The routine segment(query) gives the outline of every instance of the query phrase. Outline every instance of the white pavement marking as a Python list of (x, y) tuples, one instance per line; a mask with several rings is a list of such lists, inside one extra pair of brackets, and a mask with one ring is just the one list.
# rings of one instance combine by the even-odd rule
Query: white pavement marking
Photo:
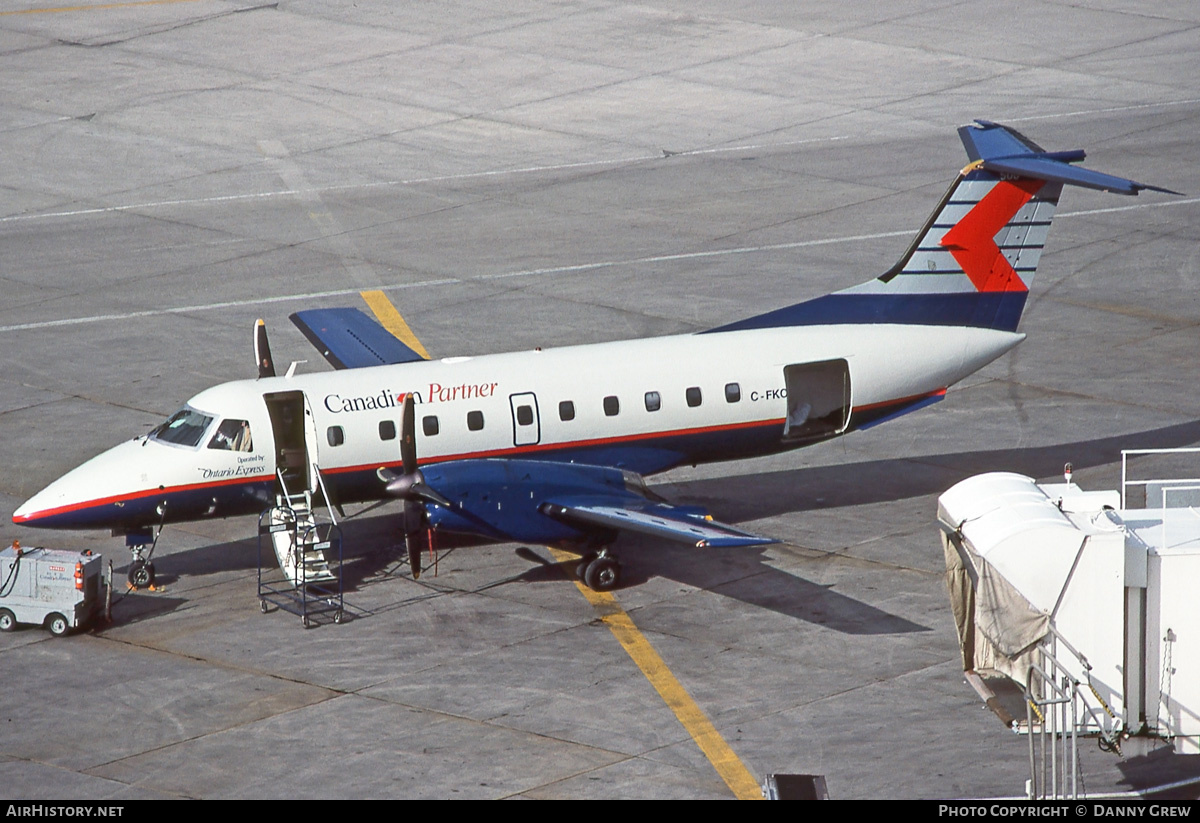
[[(0, 223), (55, 219), (108, 213), (149, 211), (162, 208), (216, 204), (248, 200), (295, 196), (300, 197), (318, 196), (323, 193), (400, 186), (406, 186), (514, 175), (550, 172), (605, 166), (617, 167), (664, 159), (664, 153), (623, 158), (525, 167), (446, 175), (317, 187), (308, 187), (285, 177), (284, 182), (289, 184), (289, 188), (265, 192), (222, 195), (203, 198), (152, 201), (132, 204), (40, 213), (11, 215), (0, 218)], [(670, 156), (694, 156), (720, 153), (741, 152), (844, 140), (846, 135), (772, 143), (671, 152)], [(277, 150), (286, 152), (280, 145)]]
[[(834, 237), (786, 243), (583, 263), (571, 265), (486, 274), (473, 277), (450, 277), (395, 284), (378, 284), (377, 289), (386, 292), (524, 277), (535, 277), (568, 274), (610, 268), (697, 259), (707, 259), (746, 254), (751, 254), (914, 235), (915, 228), (894, 231)], [(33, 322), (0, 326), (0, 333), (41, 329), (110, 321), (122, 321), (146, 317), (197, 312), (292, 301), (303, 302), (324, 298), (359, 294), (361, 288), (350, 288), (253, 298), (128, 312)], [(1057, 219), (1134, 210), (1200, 204), (1200, 197), (1187, 199), (1062, 213), (1057, 215)]]

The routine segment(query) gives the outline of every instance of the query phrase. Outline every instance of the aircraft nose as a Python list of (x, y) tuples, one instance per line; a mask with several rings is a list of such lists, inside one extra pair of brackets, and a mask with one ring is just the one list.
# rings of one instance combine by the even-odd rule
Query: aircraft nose
[(12, 519), (14, 524), (50, 528), (65, 525), (71, 514), (88, 505), (90, 496), (82, 491), (95, 485), (86, 481), (89, 474), (82, 466), (64, 475), (30, 498), (15, 510)]
[(107, 451), (88, 461), (59, 478), (17, 508), (12, 517), (13, 524), (38, 528), (103, 528), (111, 526), (119, 520), (124, 498), (132, 491), (129, 481), (141, 447), (140, 441), (130, 441)]

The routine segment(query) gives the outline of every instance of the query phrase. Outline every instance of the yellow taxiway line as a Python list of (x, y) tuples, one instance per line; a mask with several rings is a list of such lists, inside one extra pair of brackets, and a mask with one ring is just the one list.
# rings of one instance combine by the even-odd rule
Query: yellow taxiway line
[[(579, 581), (574, 581), (578, 588), (679, 721), (738, 799), (762, 799), (761, 789), (753, 776), (633, 622), (610, 592), (595, 592)], [(384, 327), (404, 343), (427, 359), (429, 355), (396, 308), (382, 291), (361, 291), (361, 296)], [(571, 553), (550, 547), (551, 552), (559, 563), (566, 563), (578, 558)]]
[[(645, 676), (738, 799), (762, 799), (761, 789), (754, 777), (695, 702), (611, 593), (593, 591), (577, 579), (575, 584)], [(575, 555), (559, 549), (549, 548), (559, 564), (577, 559)]]

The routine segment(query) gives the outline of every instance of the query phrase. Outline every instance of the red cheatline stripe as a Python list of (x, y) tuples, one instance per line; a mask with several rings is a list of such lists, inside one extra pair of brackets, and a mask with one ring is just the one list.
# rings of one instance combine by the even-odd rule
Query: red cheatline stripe
[[(430, 460), (430, 464), (453, 460), (480, 459), (501, 455), (524, 454), (626, 443), (654, 439), (715, 433), (771, 426), (782, 426), (785, 418), (774, 418), (765, 420), (613, 437), (506, 448), (441, 456)], [(247, 477), (145, 490), (95, 499), (26, 514), (18, 518), (14, 518), (14, 522), (24, 522), (117, 503), (190, 491), (195, 491), (273, 479), (273, 475), (265, 473)], [(929, 397), (946, 394), (943, 388), (930, 393), (853, 407), (852, 414), (882, 407), (901, 404)], [(345, 467), (322, 469), (326, 474), (340, 474), (361, 471), (372, 471), (382, 465), (399, 465), (399, 460), (383, 463), (371, 463)]]
[(14, 518), (14, 522), (26, 522), (30, 520), (96, 507), (163, 495), (167, 495), (186, 491), (201, 490), (264, 480), (274, 479), (272, 474), (263, 474), (209, 482), (143, 490), (136, 492), (95, 499), (74, 504), (48, 509)]
[[(432, 464), (454, 460), (481, 459), (502, 455), (525, 454), (572, 449), (584, 448), (682, 436), (722, 432), (784, 424), (784, 418), (763, 420), (715, 426), (693, 428), (662, 432), (654, 432), (585, 440), (536, 444), (439, 456), (423, 461)], [(380, 464), (373, 463), (362, 465), (328, 469), (328, 473), (345, 473), (363, 470), (371, 470)]]
[(944, 387), (937, 390), (930, 392), (866, 405), (853, 407), (852, 413), (857, 413), (890, 406), (896, 406), (937, 396), (944, 396), (948, 389)]

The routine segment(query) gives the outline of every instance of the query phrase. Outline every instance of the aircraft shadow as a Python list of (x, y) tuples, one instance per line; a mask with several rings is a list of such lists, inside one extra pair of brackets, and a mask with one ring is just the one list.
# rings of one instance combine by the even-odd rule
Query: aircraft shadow
[(896, 501), (940, 493), (969, 476), (994, 471), (1011, 471), (1036, 478), (1060, 476), (1067, 461), (1077, 470), (1119, 462), (1121, 449), (1181, 447), (1200, 441), (1200, 420), (1130, 434), (1038, 447), (954, 452), (767, 472), (742, 476), (678, 482), (666, 485), (664, 494), (674, 503), (696, 503), (708, 506), (719, 520), (740, 523), (785, 514)]

